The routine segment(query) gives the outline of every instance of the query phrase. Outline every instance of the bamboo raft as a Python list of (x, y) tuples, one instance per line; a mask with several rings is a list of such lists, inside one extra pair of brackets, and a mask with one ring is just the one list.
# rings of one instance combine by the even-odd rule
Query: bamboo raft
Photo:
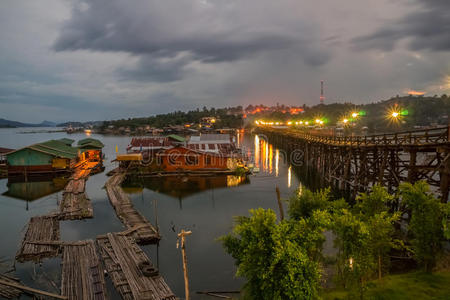
[(60, 237), (59, 222), (57, 216), (39, 216), (37, 217), (32, 217), (29, 222), (25, 235), (18, 253), (17, 252), (16, 258), (19, 262), (30, 261), (39, 261), (44, 258), (57, 256), (59, 252), (59, 244), (51, 244), (59, 241)]
[[(20, 297), (22, 293), (23, 292), (19, 289), (15, 288), (8, 285), (0, 284), (0, 297), (2, 297), (8, 299), (16, 299)], [(0, 275), (0, 280), (3, 281), (13, 284), (15, 284), (19, 283), (19, 281), (9, 277), (9, 276), (4, 275)]]
[(97, 237), (97, 241), (103, 261), (115, 287), (121, 295), (124, 300), (138, 299), (161, 300), (175, 300), (177, 299), (165, 282), (162, 276), (158, 274), (148, 274), (143, 270), (146, 266), (152, 268), (152, 264), (147, 256), (139, 247), (131, 237), (119, 234), (114, 234), (108, 233), (108, 234)]
[(90, 240), (63, 246), (62, 278), (61, 283), (61, 293), (69, 299), (75, 299), (98, 300), (107, 299), (106, 289), (104, 275), (102, 266), (96, 252), (94, 241)]
[(115, 173), (107, 182), (105, 186), (109, 199), (116, 212), (117, 215), (121, 221), (128, 229), (123, 233), (131, 236), (140, 244), (146, 244), (158, 241), (160, 238), (158, 231), (147, 221), (145, 217), (135, 210), (131, 201), (126, 193), (122, 189), (120, 185), (126, 175), (121, 173)]
[(74, 220), (86, 218), (93, 218), (93, 210), (92, 205), (90, 201), (87, 197), (85, 193), (78, 194), (70, 193), (65, 193), (62, 200), (60, 204), (60, 211), (59, 218), (62, 220)]

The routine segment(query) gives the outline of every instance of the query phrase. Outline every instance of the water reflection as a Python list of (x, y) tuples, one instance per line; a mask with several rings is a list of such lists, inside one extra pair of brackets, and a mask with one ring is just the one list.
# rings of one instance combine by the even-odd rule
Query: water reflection
[(289, 166), (288, 171), (288, 188), (292, 187), (291, 186), (292, 174), (292, 168), (293, 167)]
[(212, 189), (232, 187), (250, 183), (248, 177), (244, 176), (223, 175), (223, 176), (206, 177), (196, 176), (176, 176), (154, 177), (130, 177), (125, 180), (122, 186), (125, 192), (130, 193), (141, 193), (145, 187), (156, 192), (165, 194), (175, 198), (182, 199), (197, 193)]
[[(281, 164), (289, 166), (287, 179), (288, 181), (287, 183), (288, 187), (291, 187), (292, 173), (292, 168), (286, 161), (286, 157), (284, 152), (276, 148), (271, 144), (263, 138), (261, 138), (257, 135), (255, 135), (254, 140), (254, 145), (255, 153), (254, 151), (255, 166), (259, 168), (261, 165), (261, 171), (272, 175), (273, 173), (277, 177), (279, 177), (280, 167)], [(279, 162), (281, 157), (281, 163)]]
[(10, 178), (7, 184), (8, 190), (2, 195), (10, 197), (27, 201), (33, 201), (38, 199), (52, 194), (62, 190), (68, 182), (68, 178), (61, 177), (51, 178), (40, 177), (35, 179), (27, 178), (26, 182), (24, 178)]

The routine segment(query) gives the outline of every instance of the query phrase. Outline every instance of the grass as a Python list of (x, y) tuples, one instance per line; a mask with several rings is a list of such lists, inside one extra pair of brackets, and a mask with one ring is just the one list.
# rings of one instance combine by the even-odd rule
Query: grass
[[(365, 298), (379, 300), (384, 299), (395, 300), (412, 299), (416, 300), (423, 299), (450, 299), (450, 271), (446, 271), (429, 274), (418, 272), (396, 275), (387, 276), (381, 280), (376, 280), (369, 283)], [(323, 300), (329, 300), (348, 299), (349, 297), (348, 292), (343, 289), (326, 290), (323, 295)]]

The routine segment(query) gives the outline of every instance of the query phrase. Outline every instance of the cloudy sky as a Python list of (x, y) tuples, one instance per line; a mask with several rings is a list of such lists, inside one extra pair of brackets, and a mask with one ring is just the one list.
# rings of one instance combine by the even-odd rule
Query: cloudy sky
[(326, 102), (350, 101), (358, 103), (380, 100), (412, 90), (435, 94), (450, 93), (450, 0), (382, 0), (372, 1), (350, 0), (342, 1), (328, 0), (103, 0), (0, 0), (0, 117), (27, 122), (78, 120), (97, 120), (142, 116), (201, 107), (219, 107), (239, 105), (281, 103), (295, 105), (318, 103), (321, 79), (325, 81)]

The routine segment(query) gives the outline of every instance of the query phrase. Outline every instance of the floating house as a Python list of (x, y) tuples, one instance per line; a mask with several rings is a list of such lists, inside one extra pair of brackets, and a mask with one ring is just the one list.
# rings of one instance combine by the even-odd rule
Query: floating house
[(87, 139), (79, 141), (79, 147), (72, 147), (73, 140), (64, 138), (59, 140), (52, 140), (27, 146), (13, 151), (6, 154), (8, 174), (27, 174), (32, 173), (41, 174), (58, 172), (71, 171), (77, 163), (84, 160), (95, 161), (101, 161), (101, 152), (103, 145), (100, 141), (93, 139)]
[(12, 149), (6, 148), (1, 148), (0, 146), (0, 165), (5, 164), (6, 164), (6, 154), (15, 150)]
[(96, 139), (90, 138), (86, 138), (79, 141), (78, 142), (78, 149), (80, 150), (81, 154), (82, 155), (81, 160), (86, 160), (94, 162), (101, 162), (103, 156), (102, 151), (103, 147), (104, 149), (104, 144), (100, 141)]
[(198, 136), (191, 136), (187, 144), (187, 148), (194, 150), (225, 155), (229, 155), (235, 151), (236, 149), (235, 145), (230, 134), (202, 134)]
[(164, 136), (155, 136), (139, 138), (133, 138), (127, 148), (127, 153), (142, 153), (146, 157), (155, 155), (161, 151), (172, 148), (176, 146), (183, 145), (185, 142), (185, 138), (174, 134), (163, 137)]
[(156, 155), (158, 163), (164, 171), (175, 171), (186, 170), (190, 171), (211, 170), (229, 170), (230, 157), (214, 153), (208, 153), (201, 151), (193, 150), (185, 147), (179, 146), (164, 151)]

